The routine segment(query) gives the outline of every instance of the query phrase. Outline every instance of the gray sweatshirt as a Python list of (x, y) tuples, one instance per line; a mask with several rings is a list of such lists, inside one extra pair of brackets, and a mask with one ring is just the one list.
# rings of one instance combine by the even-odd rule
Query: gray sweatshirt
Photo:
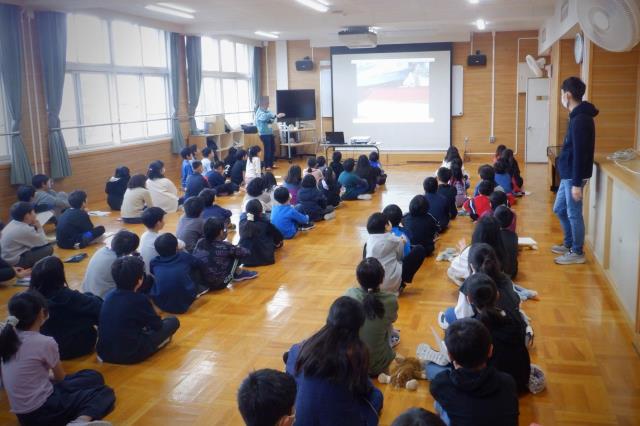
[(3, 259), (8, 263), (13, 266), (17, 264), (21, 255), (33, 248), (43, 246), (49, 243), (42, 227), (37, 230), (32, 226), (20, 221), (12, 220), (2, 231), (2, 235), (0, 239), (0, 245)]

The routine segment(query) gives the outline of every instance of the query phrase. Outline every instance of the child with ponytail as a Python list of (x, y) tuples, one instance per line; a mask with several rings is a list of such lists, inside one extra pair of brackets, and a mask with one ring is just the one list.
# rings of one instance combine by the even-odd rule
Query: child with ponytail
[(239, 229), (240, 239), (238, 245), (250, 251), (250, 253), (242, 258), (242, 263), (246, 266), (261, 266), (275, 264), (275, 249), (283, 246), (283, 234), (264, 216), (262, 204), (258, 199), (249, 200), (246, 206), (246, 213), (241, 214)]
[(0, 352), (2, 381), (8, 396), (11, 411), (17, 415), (20, 425), (47, 425), (86, 424), (104, 417), (113, 409), (115, 398), (113, 390), (105, 385), (102, 375), (95, 370), (83, 370), (67, 376), (61, 364), (57, 342), (51, 337), (41, 335), (40, 330), (48, 316), (46, 302), (43, 296), (36, 291), (31, 290), (16, 294), (9, 300), (8, 307), (9, 315), (0, 332)]
[(310, 157), (307, 161), (307, 168), (305, 168), (303, 174), (303, 178), (307, 175), (312, 175), (315, 179), (317, 184), (323, 178), (322, 171), (318, 166), (318, 162), (316, 157)]
[(393, 324), (396, 320), (398, 315), (398, 300), (395, 294), (383, 291), (379, 288), (384, 278), (384, 269), (379, 261), (371, 256), (362, 260), (357, 267), (356, 274), (359, 286), (348, 289), (345, 295), (359, 301), (363, 304), (365, 316), (365, 322), (360, 331), (360, 337), (369, 349), (369, 375), (375, 376), (387, 371), (389, 365), (395, 358), (395, 353), (392, 348), (399, 342), (399, 335), (393, 330)]

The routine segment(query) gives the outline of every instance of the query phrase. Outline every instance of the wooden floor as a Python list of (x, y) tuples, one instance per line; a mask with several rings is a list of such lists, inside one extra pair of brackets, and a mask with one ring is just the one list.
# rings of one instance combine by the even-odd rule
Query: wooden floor
[[(276, 265), (259, 269), (259, 278), (198, 299), (187, 314), (180, 316), (181, 327), (169, 346), (144, 363), (133, 366), (101, 365), (94, 355), (63, 364), (68, 372), (89, 368), (100, 370), (117, 394), (116, 409), (107, 419), (118, 425), (240, 425), (242, 421), (237, 411), (235, 397), (240, 380), (251, 370), (267, 367), (282, 369), (281, 354), (293, 344), (309, 336), (324, 323), (330, 303), (355, 283), (355, 267), (360, 258), (366, 235), (365, 222), (370, 213), (381, 210), (388, 203), (396, 203), (406, 210), (413, 195), (422, 191), (422, 179), (436, 169), (436, 164), (388, 166), (388, 185), (376, 193), (372, 201), (349, 202), (338, 208), (336, 220), (317, 224), (316, 229), (298, 236), (278, 252)], [(536, 238), (541, 250), (521, 252), (518, 282), (539, 292), (540, 301), (526, 301), (523, 308), (532, 319), (536, 335), (531, 359), (546, 372), (548, 389), (540, 395), (523, 397), (520, 402), (521, 426), (534, 421), (543, 425), (640, 425), (640, 360), (632, 347), (630, 327), (613, 293), (593, 262), (576, 266), (556, 266), (548, 248), (561, 240), (560, 228), (552, 213), (552, 194), (547, 190), (546, 165), (527, 166), (525, 173), (526, 188), (533, 193), (517, 204), (519, 235)], [(430, 327), (437, 327), (436, 313), (456, 302), (458, 289), (447, 280), (445, 273), (448, 264), (429, 258), (401, 298), (397, 326), (401, 331), (400, 354), (413, 356), (418, 342), (434, 343)], [(421, 382), (417, 393), (381, 385), (385, 398), (381, 424), (388, 425), (401, 412), (411, 406), (434, 407), (426, 382)], [(468, 218), (461, 217), (452, 222), (451, 228), (437, 244), (437, 250), (455, 246), (460, 237), (470, 238), (472, 226)], [(71, 287), (79, 288), (86, 263), (68, 265), (67, 275)], [(18, 424), (8, 410), (6, 395), (2, 392), (0, 415), (1, 424)], [(0, 317), (6, 316), (6, 302), (16, 288), (0, 289)], [(220, 204), (233, 209), (236, 222), (241, 195), (221, 199)], [(114, 217), (94, 220), (113, 230), (123, 227)], [(169, 215), (167, 230), (174, 231), (178, 214)], [(105, 208), (102, 200), (94, 200), (93, 208)], [(126, 226), (141, 235), (142, 225)], [(55, 249), (63, 259), (73, 252)], [(280, 162), (279, 174), (285, 174), (285, 162)], [(475, 170), (478, 165), (470, 165), (467, 170)]]

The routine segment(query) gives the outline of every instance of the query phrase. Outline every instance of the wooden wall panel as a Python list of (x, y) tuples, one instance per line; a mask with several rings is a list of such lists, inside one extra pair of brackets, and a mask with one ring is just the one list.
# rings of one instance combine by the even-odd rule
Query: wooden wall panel
[(637, 105), (638, 101), (638, 81), (640, 46), (636, 46), (632, 51), (619, 53), (606, 51), (595, 45), (592, 49), (590, 83), (590, 100), (601, 111), (596, 120), (596, 151), (609, 152), (621, 149), (634, 147), (636, 143), (636, 121), (638, 117)]

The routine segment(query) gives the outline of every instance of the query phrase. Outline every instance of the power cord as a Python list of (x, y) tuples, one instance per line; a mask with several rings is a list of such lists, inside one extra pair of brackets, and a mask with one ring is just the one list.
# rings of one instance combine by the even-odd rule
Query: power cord
[(612, 161), (618, 166), (624, 169), (633, 174), (640, 175), (640, 171), (634, 170), (627, 166), (620, 163), (623, 162), (635, 160), (638, 156), (638, 152), (631, 148), (627, 149), (621, 150), (615, 152), (611, 154), (606, 157), (607, 159)]

